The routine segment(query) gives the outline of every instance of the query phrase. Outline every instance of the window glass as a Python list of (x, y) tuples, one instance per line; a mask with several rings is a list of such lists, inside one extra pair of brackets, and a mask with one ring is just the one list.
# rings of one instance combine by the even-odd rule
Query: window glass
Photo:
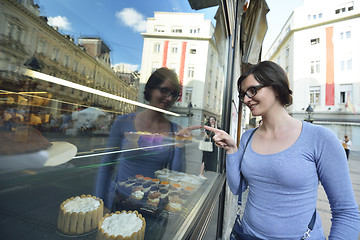
[(0, 48), (0, 178), (2, 206), (4, 212), (2, 234), (7, 239), (66, 239), (73, 237), (96, 239), (100, 222), (105, 213), (120, 214), (115, 211), (131, 211), (140, 213), (146, 222), (145, 239), (172, 239), (182, 234), (188, 234), (188, 223), (198, 221), (197, 216), (209, 193), (222, 190), (213, 187), (224, 177), (219, 173), (220, 166), (219, 149), (210, 141), (213, 151), (198, 148), (207, 133), (202, 128), (186, 129), (190, 126), (207, 124), (211, 116), (216, 117), (218, 126), (221, 126), (222, 99), (228, 59), (225, 33), (223, 23), (216, 32), (217, 23), (214, 14), (221, 14), (217, 6), (194, 11), (187, 0), (164, 1), (150, 0), (128, 1), (95, 1), (91, 0), (63, 1), (58, 0), (16, 1), (6, 0), (2, 3), (0, 36), (6, 37), (10, 43)]

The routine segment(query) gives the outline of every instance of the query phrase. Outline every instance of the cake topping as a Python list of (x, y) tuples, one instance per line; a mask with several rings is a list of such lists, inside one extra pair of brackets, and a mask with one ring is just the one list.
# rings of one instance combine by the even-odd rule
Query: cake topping
[(87, 197), (81, 198), (78, 196), (64, 204), (64, 208), (66, 211), (67, 212), (73, 212), (77, 213), (82, 212), (87, 212), (95, 210), (100, 206), (100, 202), (97, 200), (90, 197)]
[(118, 236), (120, 235), (124, 237), (128, 237), (132, 235), (134, 232), (138, 232), (142, 227), (143, 223), (141, 219), (134, 213), (126, 213), (124, 212), (120, 214), (114, 214), (104, 219), (103, 223), (101, 227), (104, 231), (106, 233), (111, 236), (111, 235)]

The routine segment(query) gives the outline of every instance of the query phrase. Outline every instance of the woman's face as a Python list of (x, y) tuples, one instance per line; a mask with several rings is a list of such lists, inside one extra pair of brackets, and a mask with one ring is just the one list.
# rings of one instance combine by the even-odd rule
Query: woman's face
[[(253, 116), (261, 116), (265, 115), (276, 106), (281, 105), (279, 101), (276, 96), (276, 92), (274, 91), (272, 87), (268, 86), (262, 88), (258, 90), (257, 91), (256, 95), (251, 98), (245, 95), (244, 99), (244, 103), (248, 106), (251, 111)], [(245, 91), (250, 87), (261, 85), (254, 77), (252, 74), (245, 78), (241, 84), (241, 87), (242, 91)]]
[(178, 92), (176, 88), (169, 80), (166, 80), (156, 88), (152, 89), (151, 93), (151, 96), (149, 104), (152, 106), (157, 107), (163, 109), (168, 109), (174, 104), (178, 97)]
[(216, 122), (215, 118), (211, 117), (210, 119), (210, 123), (211, 125), (215, 125), (216, 123)]

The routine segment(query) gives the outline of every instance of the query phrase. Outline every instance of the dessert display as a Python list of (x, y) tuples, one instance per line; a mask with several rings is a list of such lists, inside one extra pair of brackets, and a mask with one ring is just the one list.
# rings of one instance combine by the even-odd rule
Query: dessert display
[(136, 211), (132, 212), (133, 211), (121, 211), (123, 212), (116, 211), (115, 213), (107, 214), (101, 219), (98, 225), (97, 240), (111, 240), (120, 239), (139, 240), (143, 240), (145, 235), (145, 229), (146, 225), (145, 218), (140, 214)]
[(87, 233), (95, 230), (100, 220), (103, 216), (103, 212), (104, 206), (102, 199), (96, 198), (95, 196), (87, 195), (82, 195), (80, 196), (72, 197), (61, 203), (58, 217), (57, 226), (58, 230), (65, 234), (72, 235), (77, 235)]
[(193, 199), (191, 195), (197, 191), (204, 181), (197, 176), (167, 169), (162, 169), (155, 172), (156, 179), (141, 175), (136, 175), (121, 182), (117, 182), (117, 189), (118, 197), (121, 201), (122, 209), (131, 210), (137, 210), (145, 215), (157, 216), (163, 213), (176, 213), (188, 207), (188, 203)]

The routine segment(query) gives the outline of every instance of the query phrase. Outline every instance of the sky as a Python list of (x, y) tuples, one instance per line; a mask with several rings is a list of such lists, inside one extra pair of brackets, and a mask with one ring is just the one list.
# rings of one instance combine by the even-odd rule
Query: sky
[[(69, 35), (76, 39), (80, 37), (99, 37), (111, 48), (111, 62), (113, 65), (121, 63), (129, 64), (135, 70), (140, 70), (143, 44), (143, 39), (140, 33), (145, 32), (146, 23), (146, 19), (154, 16), (154, 11), (175, 12), (192, 12), (205, 13), (205, 19), (212, 19), (214, 26), (216, 21), (213, 19), (218, 7), (214, 7), (199, 11), (192, 10), (187, 0), (37, 0), (35, 1), (40, 7), (40, 15), (48, 18), (49, 25), (58, 26), (60, 33)], [(303, 0), (266, 0), (271, 12), (267, 13), (268, 29), (263, 44), (263, 52), (266, 52), (276, 38), (284, 24), (291, 14), (293, 9), (302, 5)]]
[(268, 29), (264, 39), (263, 46), (263, 54), (266, 54), (280, 32), (282, 28), (292, 13), (294, 9), (303, 5), (303, 0), (266, 0), (268, 6), (270, 10), (267, 14)]

